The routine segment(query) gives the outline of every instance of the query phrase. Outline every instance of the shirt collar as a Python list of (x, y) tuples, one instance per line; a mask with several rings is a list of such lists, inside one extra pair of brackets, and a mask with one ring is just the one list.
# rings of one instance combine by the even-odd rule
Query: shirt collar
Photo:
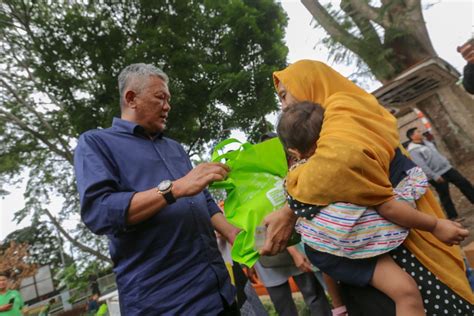
[[(115, 130), (123, 132), (130, 134), (139, 135), (149, 137), (146, 133), (144, 128), (140, 125), (134, 122), (126, 120), (116, 117), (114, 117), (113, 120), (112, 126)], [(153, 138), (157, 137), (161, 139), (163, 137), (163, 133), (159, 133)]]

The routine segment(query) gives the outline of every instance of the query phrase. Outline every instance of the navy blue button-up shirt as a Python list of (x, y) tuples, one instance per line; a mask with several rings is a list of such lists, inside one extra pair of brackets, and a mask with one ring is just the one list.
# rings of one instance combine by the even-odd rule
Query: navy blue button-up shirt
[(153, 138), (147, 137), (142, 127), (132, 122), (115, 118), (110, 129), (88, 131), (81, 136), (75, 154), (75, 170), (81, 205), (81, 217), (89, 229), (97, 234), (106, 234), (109, 239), (110, 254), (113, 261), (119, 291), (122, 315), (215, 315), (223, 309), (223, 298), (230, 305), (234, 298), (234, 290), (224, 263), (218, 249), (210, 218), (220, 210), (206, 190), (194, 196), (179, 198), (176, 203), (167, 206), (149, 219), (137, 225), (131, 226), (126, 225), (127, 212), (134, 193), (156, 187), (163, 179), (175, 180), (187, 174), (192, 168), (189, 158), (180, 144), (160, 135)]

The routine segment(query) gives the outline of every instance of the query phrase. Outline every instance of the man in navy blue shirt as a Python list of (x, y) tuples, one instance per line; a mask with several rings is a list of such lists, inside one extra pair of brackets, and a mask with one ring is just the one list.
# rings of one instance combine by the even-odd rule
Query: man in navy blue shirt
[(211, 182), (224, 179), (229, 171), (227, 166), (217, 163), (203, 163), (194, 168), (181, 145), (163, 135), (170, 109), (170, 95), (167, 75), (155, 66), (144, 64), (133, 64), (126, 67), (119, 76), (119, 88), (121, 107), (121, 118), (115, 118), (111, 128), (89, 131), (81, 135), (75, 153), (75, 170), (81, 205), (81, 217), (88, 228), (96, 234), (107, 235), (118, 287), (122, 315), (233, 315), (238, 313), (234, 300), (235, 292), (217, 246), (214, 228), (232, 242), (238, 230), (227, 222), (206, 188)]

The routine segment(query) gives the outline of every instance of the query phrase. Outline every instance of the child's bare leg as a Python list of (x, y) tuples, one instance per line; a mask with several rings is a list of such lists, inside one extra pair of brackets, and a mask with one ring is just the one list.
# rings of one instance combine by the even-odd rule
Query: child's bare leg
[(323, 278), (325, 283), (327, 287), (328, 292), (331, 297), (332, 303), (333, 308), (332, 311), (333, 316), (335, 315), (340, 316), (347, 316), (347, 310), (343, 302), (341, 295), (339, 286), (335, 280), (325, 273), (323, 273)]
[(334, 308), (339, 307), (344, 305), (342, 298), (340, 294), (339, 286), (335, 280), (325, 273), (323, 273), (323, 278), (328, 290), (329, 295), (330, 295), (332, 300), (332, 304)]
[(421, 295), (419, 291), (416, 283), (413, 278), (399, 267), (389, 255), (383, 255), (378, 259), (373, 276), (370, 283), (374, 287), (378, 289), (390, 297), (394, 302), (396, 306), (396, 316), (425, 316), (424, 308)]

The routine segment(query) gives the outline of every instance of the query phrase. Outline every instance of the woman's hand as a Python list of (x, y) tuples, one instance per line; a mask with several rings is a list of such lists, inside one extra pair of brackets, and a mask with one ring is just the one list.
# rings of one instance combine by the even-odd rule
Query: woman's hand
[(460, 223), (445, 219), (437, 219), (436, 225), (432, 231), (432, 234), (438, 239), (448, 245), (459, 245), (461, 241), (462, 241), (469, 235), (469, 231), (463, 227)]
[(267, 215), (264, 220), (264, 224), (267, 228), (265, 240), (265, 243), (260, 252), (261, 255), (274, 255), (284, 250), (291, 235), (297, 218), (287, 204), (284, 207)]

